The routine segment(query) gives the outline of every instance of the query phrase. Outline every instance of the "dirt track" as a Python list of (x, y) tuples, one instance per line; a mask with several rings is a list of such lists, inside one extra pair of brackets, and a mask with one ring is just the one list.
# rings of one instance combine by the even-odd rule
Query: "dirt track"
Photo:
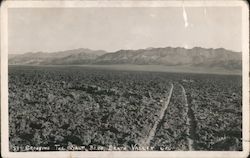
[[(182, 94), (184, 97), (185, 104), (184, 107), (185, 108), (187, 113), (186, 112), (187, 118), (186, 123), (189, 127), (191, 126), (191, 121), (188, 115), (189, 107), (187, 99), (187, 97), (185, 89), (182, 85), (180, 85), (182, 89)], [(191, 131), (190, 128), (189, 128), (188, 127), (187, 133), (188, 137), (187, 138), (188, 143), (188, 147), (190, 151), (194, 150), (193, 148), (194, 144), (193, 146), (194, 142), (193, 139), (191, 137), (192, 133), (191, 135)]]
[(163, 103), (164, 105), (160, 112), (159, 118), (157, 120), (154, 124), (153, 128), (150, 131), (147, 137), (143, 140), (142, 141), (140, 144), (141, 147), (146, 147), (150, 146), (150, 143), (153, 138), (154, 138), (158, 124), (160, 123), (163, 118), (169, 104), (172, 94), (174, 86), (172, 83), (171, 86), (170, 91), (167, 97), (162, 100), (164, 100)]

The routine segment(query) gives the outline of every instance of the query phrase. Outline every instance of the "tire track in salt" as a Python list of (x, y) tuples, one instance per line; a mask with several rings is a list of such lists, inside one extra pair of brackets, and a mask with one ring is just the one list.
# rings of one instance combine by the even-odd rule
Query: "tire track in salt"
[(187, 139), (188, 143), (188, 149), (191, 151), (195, 150), (194, 149), (194, 140), (190, 137), (192, 137), (192, 133), (190, 129), (191, 129), (191, 119), (190, 119), (188, 114), (189, 110), (189, 107), (187, 97), (185, 88), (180, 84), (182, 90), (182, 94), (184, 97), (185, 104), (184, 108), (186, 109), (186, 117), (187, 115), (186, 119), (187, 117), (186, 123), (189, 127), (187, 130), (187, 135), (188, 135)]
[(163, 103), (164, 105), (162, 109), (161, 109), (159, 117), (154, 124), (147, 137), (143, 140), (142, 141), (140, 144), (141, 147), (149, 147), (150, 145), (151, 139), (152, 141), (155, 135), (156, 131), (156, 130), (158, 126), (158, 125), (162, 120), (169, 104), (172, 94), (174, 86), (171, 82), (171, 86), (168, 97), (167, 98), (166, 100), (164, 97), (164, 101)]

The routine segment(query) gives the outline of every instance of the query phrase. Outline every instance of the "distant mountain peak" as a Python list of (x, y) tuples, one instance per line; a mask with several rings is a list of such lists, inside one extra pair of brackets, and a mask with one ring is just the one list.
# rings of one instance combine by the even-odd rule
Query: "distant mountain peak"
[(146, 48), (146, 50), (151, 50), (155, 48), (153, 47), (150, 47)]

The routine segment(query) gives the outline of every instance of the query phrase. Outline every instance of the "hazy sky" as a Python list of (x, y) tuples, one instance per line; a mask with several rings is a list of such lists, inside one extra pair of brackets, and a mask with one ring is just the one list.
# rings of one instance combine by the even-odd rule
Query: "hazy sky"
[(210, 48), (215, 48), (222, 47), (230, 50), (241, 51), (241, 8), (233, 7), (191, 7), (187, 8), (177, 7), (170, 7), (166, 8), (69, 8), (65, 9), (59, 8), (56, 9), (44, 8), (9, 9), (9, 53), (20, 53), (42, 51), (50, 52), (55, 51), (74, 49), (78, 48), (101, 49), (109, 51), (115, 51), (121, 49), (137, 49), (151, 47), (168, 47), (166, 46), (191, 48), (195, 46)]

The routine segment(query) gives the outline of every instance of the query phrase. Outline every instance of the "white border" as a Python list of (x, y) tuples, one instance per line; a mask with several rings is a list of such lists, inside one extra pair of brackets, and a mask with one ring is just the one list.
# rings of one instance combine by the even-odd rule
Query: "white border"
[[(220, 157), (235, 158), (246, 157), (249, 153), (249, 74), (248, 76), (249, 68), (249, 10), (247, 2), (241, 1), (207, 1), (202, 0), (198, 1), (6, 1), (2, 2), (1, 9), (1, 141), (2, 139), (1, 148), (2, 157), (11, 157), (15, 158), (20, 157), (34, 157), (38, 158), (51, 157), (58, 157), (62, 158), (75, 157), (132, 157), (144, 158), (155, 157), (159, 158), (168, 157), (183, 157), (187, 158), (194, 157), (201, 157), (206, 158), (211, 157), (216, 158)], [(55, 8), (73, 8), (96, 7), (183, 7), (181, 6), (190, 7), (218, 6), (223, 7), (237, 6), (242, 7), (242, 51), (243, 67), (242, 71), (243, 73), (242, 77), (243, 83), (243, 122), (243, 151), (171, 151), (131, 151), (110, 151), (100, 152), (88, 151), (76, 152), (78, 151), (71, 152), (69, 151), (65, 152), (61, 151), (53, 152), (9, 152), (8, 127), (8, 11), (7, 13), (8, 8)]]

